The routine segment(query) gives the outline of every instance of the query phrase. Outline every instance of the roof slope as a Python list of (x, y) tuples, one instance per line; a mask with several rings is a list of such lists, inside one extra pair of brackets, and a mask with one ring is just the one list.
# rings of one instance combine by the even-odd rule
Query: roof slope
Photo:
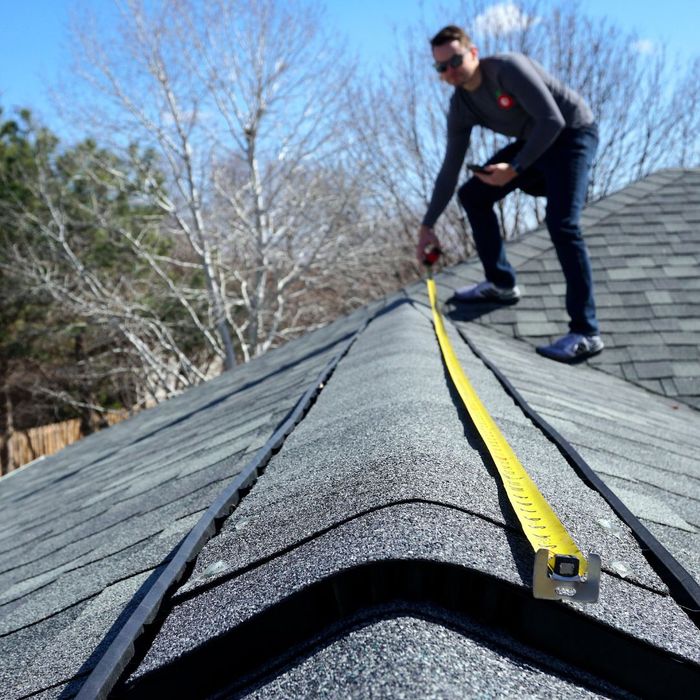
[(700, 463), (697, 458), (700, 448), (700, 415), (694, 410), (665, 397), (654, 398), (636, 386), (598, 371), (582, 370), (572, 382), (570, 368), (554, 363), (543, 366), (535, 355), (522, 352), (514, 342), (498, 342), (493, 331), (472, 325), (468, 330), (469, 336), (482, 348), (488, 348), (488, 354), (498, 366), (504, 368), (509, 378), (531, 406), (563, 435), (652, 533), (696, 579), (700, 582)]
[[(538, 298), (531, 292), (518, 306), (481, 316), (474, 324), (457, 315), (448, 329), (457, 353), (475, 387), (520, 458), (582, 548), (602, 554), (601, 602), (591, 606), (533, 601), (531, 593), (532, 553), (514, 518), (491, 463), (451, 387), (439, 355), (422, 284), (295, 341), (221, 377), (0, 481), (0, 687), (3, 697), (73, 697), (164, 570), (177, 547), (221, 491), (244, 475), (263, 450), (275, 452), (266, 470), (199, 553), (139, 644), (121, 692), (153, 697), (152, 685), (197, 695), (288, 697), (313, 694), (464, 697), (465, 689), (490, 696), (526, 688), (532, 696), (560, 695), (564, 686), (573, 697), (626, 695), (619, 687), (661, 695), (699, 676), (698, 630), (646, 560), (635, 538), (598, 493), (584, 484), (557, 447), (524, 414), (458, 334), (460, 329), (504, 371), (530, 403), (564, 434), (697, 579), (700, 574), (698, 412), (622, 379), (601, 362), (567, 368), (539, 357), (512, 333), (530, 320)], [(284, 442), (269, 439), (309, 391), (322, 385), (322, 393)], [(520, 271), (550, 254), (539, 232), (510, 246), (521, 257)], [(478, 271), (472, 263), (439, 275), (441, 298)], [(631, 663), (615, 662), (624, 653)]]
[[(412, 562), (403, 575), (420, 579), (420, 563), (451, 565), (529, 589), (533, 556), (502, 494), (491, 465), (484, 457), (470, 423), (457, 409), (445, 377), (428, 315), (404, 304), (374, 320), (353, 345), (311, 411), (285, 443), (255, 487), (198, 557), (193, 573), (168, 604), (168, 612), (142, 663), (132, 673), (129, 683), (138, 696), (172, 681), (179, 688), (206, 655), (209, 674), (223, 684), (237, 681), (229, 655), (217, 667), (212, 640), (237, 639), (237, 630), (245, 629), (240, 642), (249, 643), (267, 611), (277, 611), (296, 595), (309, 618), (325, 615), (321, 583), (332, 578), (337, 595), (352, 610), (342, 580), (351, 576), (355, 594), (361, 596), (368, 581), (352, 577), (359, 568), (390, 562)], [(576, 612), (583, 616), (698, 662), (697, 629), (669, 596), (626, 529), (598, 494), (584, 486), (555, 447), (535, 431), (493, 376), (461, 343), (459, 359), (513, 447), (585, 552), (598, 550), (605, 561), (600, 603)], [(606, 682), (555, 658), (543, 663), (531, 647), (521, 644), (516, 653), (544, 676), (564, 679), (577, 687), (606, 693)], [(336, 642), (357, 656), (373, 625), (389, 638), (383, 644), (401, 650), (406, 632), (402, 624), (379, 624), (387, 615), (381, 608), (352, 635), (352, 616)], [(280, 658), (266, 658), (270, 674), (258, 689), (264, 695), (304, 676), (296, 666), (280, 671)], [(479, 649), (454, 672), (455, 680), (476, 674), (487, 652), (462, 627), (465, 643)], [(417, 604), (399, 618), (425, 635), (436, 619)], [(423, 651), (416, 647), (398, 667), (395, 690), (403, 686)], [(337, 687), (358, 682), (351, 664), (340, 666)], [(318, 668), (320, 651), (309, 639), (295, 640), (314, 649), (307, 663)], [(282, 620), (295, 619), (293, 608), (281, 613), (274, 633), (283, 636)], [(514, 343), (513, 359), (532, 356), (523, 343)], [(482, 679), (477, 689), (495, 693), (494, 679)], [(385, 668), (395, 664), (391, 657), (368, 682), (379, 682)], [(255, 659), (234, 669), (239, 674), (255, 669)], [(317, 585), (319, 594), (305, 599), (300, 593)], [(456, 616), (448, 614), (447, 627), (460, 626)], [(535, 357), (541, 372), (549, 362)], [(455, 697), (463, 686), (452, 687)]]
[[(592, 365), (655, 392), (700, 408), (700, 219), (700, 168), (659, 171), (585, 208), (582, 221), (594, 275), (596, 303), (606, 350), (591, 361)], [(516, 307), (479, 311), (481, 323), (534, 344), (540, 344), (566, 332), (568, 321), (565, 310), (563, 276), (547, 231), (542, 227), (509, 244), (508, 255), (517, 272), (523, 298)], [(454, 269), (455, 286), (482, 279), (483, 272), (477, 261), (471, 261)]]
[(1, 697), (20, 697), (56, 685), (56, 694), (75, 677), (81, 678), (95, 664), (94, 650), (120, 618), (126, 605), (133, 604), (148, 589), (168, 557), (227, 483), (238, 474), (268, 439), (330, 359), (342, 351), (370, 312), (365, 309), (287, 345), (216, 379), (100, 433), (73, 444), (56, 455), (12, 473), (0, 481), (0, 679)]

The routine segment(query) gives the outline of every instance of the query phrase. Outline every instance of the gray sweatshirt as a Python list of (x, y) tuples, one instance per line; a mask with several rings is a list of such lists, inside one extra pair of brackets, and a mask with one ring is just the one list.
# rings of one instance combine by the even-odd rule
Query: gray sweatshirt
[(524, 140), (525, 144), (510, 164), (520, 172), (527, 168), (543, 154), (565, 127), (578, 128), (590, 125), (594, 122), (593, 114), (581, 96), (548, 74), (540, 64), (523, 54), (513, 53), (484, 58), (479, 63), (482, 79), (479, 88), (471, 92), (459, 87), (455, 89), (450, 101), (447, 122), (447, 143), (444, 161), (436, 180), (430, 204), (422, 224), (432, 227), (447, 205), (454, 192), (469, 143), (472, 128), (477, 125), (486, 127), (496, 132)]

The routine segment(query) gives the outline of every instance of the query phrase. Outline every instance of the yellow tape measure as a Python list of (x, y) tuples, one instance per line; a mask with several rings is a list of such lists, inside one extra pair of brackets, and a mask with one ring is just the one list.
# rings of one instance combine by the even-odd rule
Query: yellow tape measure
[(534, 596), (554, 599), (569, 598), (584, 602), (597, 601), (600, 561), (596, 555), (590, 555), (588, 562), (522, 465), (477, 394), (464, 372), (455, 354), (447, 335), (442, 317), (438, 309), (435, 283), (430, 273), (427, 282), (435, 329), (444, 360), (452, 380), (465, 406), (495, 463), (512, 506), (526, 536), (536, 553)]

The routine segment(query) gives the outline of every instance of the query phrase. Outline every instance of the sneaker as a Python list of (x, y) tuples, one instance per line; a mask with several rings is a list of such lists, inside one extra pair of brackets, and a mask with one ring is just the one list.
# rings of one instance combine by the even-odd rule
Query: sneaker
[(501, 288), (488, 281), (484, 281), (480, 283), (458, 289), (454, 293), (453, 298), (458, 301), (465, 302), (487, 302), (516, 303), (520, 298), (520, 289), (516, 286), (509, 288)]
[(576, 333), (570, 333), (549, 345), (536, 347), (536, 352), (543, 356), (560, 362), (571, 363), (581, 361), (599, 353), (603, 350), (604, 345), (599, 335), (590, 335), (588, 336)]

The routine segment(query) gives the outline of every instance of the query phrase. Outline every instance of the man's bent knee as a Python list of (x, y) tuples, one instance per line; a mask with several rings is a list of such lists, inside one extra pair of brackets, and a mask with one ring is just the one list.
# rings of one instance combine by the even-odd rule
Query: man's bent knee
[(494, 188), (483, 183), (475, 177), (465, 183), (458, 191), (458, 196), (459, 200), (466, 211), (481, 209), (490, 209), (494, 203), (489, 191)]

